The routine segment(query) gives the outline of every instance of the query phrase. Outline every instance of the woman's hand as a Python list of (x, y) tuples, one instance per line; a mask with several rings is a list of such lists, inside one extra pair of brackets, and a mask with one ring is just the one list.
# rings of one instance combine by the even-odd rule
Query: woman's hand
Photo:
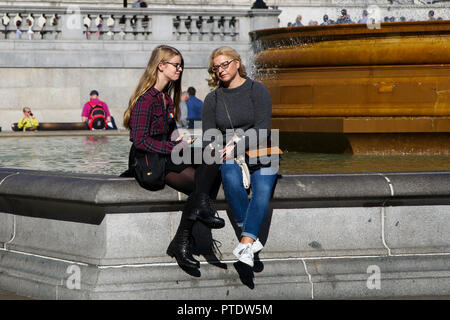
[(197, 139), (192, 137), (186, 140), (188, 144), (191, 144)]
[(186, 134), (181, 134), (183, 135), (178, 136), (175, 141), (178, 142), (182, 140), (184, 144), (192, 144), (195, 140), (195, 138), (193, 137), (187, 138), (189, 139), (184, 140), (183, 139), (185, 135)]
[(219, 151), (222, 156), (223, 161), (229, 160), (230, 159), (234, 157), (234, 153), (233, 151), (235, 147), (235, 144), (230, 144), (232, 145), (227, 145), (226, 147)]
[(175, 140), (177, 142), (183, 139), (184, 135), (185, 134), (182, 134), (178, 136)]

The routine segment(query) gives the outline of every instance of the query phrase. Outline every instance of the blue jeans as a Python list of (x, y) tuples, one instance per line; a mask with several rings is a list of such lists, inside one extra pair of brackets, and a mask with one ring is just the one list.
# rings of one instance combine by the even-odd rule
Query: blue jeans
[(277, 169), (271, 167), (258, 170), (251, 174), (251, 180), (252, 196), (249, 202), (246, 189), (244, 188), (242, 180), (242, 173), (240, 168), (234, 160), (232, 163), (223, 163), (221, 166), (221, 171), (223, 187), (226, 199), (230, 207), (237, 225), (242, 228), (242, 235), (256, 240), (262, 223), (267, 212), (269, 203), (272, 193), (273, 187), (277, 178)]

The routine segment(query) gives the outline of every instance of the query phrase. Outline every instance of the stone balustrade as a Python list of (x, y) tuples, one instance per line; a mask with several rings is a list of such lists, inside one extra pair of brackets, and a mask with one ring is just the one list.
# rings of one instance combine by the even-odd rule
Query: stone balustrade
[[(0, 39), (19, 40), (35, 40), (84, 39), (93, 41), (100, 40), (125, 40), (212, 41), (249, 41), (248, 32), (253, 29), (266, 26), (275, 26), (280, 10), (247, 10), (237, 9), (219, 10), (205, 9), (197, 10), (178, 9), (146, 8), (140, 9), (118, 8), (81, 8), (73, 6), (65, 7), (36, 7), (0, 6), (0, 17), (2, 24)], [(265, 20), (261, 25), (261, 17), (269, 21), (268, 25)]]
[[(209, 91), (206, 79), (209, 54), (216, 48), (222, 45), (232, 46), (239, 52), (246, 65), (252, 66), (249, 31), (276, 27), (279, 10), (166, 8), (144, 8), (140, 9), (109, 7), (0, 6), (0, 96), (4, 97), (0, 102), (0, 127), (6, 130), (20, 117), (23, 106), (30, 106), (40, 114), (39, 122), (71, 122), (79, 120), (80, 109), (86, 96), (94, 87), (98, 90), (118, 123), (137, 79), (148, 61), (150, 52), (159, 44), (172, 45), (182, 52), (185, 63), (182, 85), (196, 87), (198, 98), (203, 99)], [(26, 83), (22, 79), (18, 74), (25, 75)]]

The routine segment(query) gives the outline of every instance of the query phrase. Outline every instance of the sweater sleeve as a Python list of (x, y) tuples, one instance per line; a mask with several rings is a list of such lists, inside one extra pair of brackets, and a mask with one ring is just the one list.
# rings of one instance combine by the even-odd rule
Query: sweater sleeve
[(207, 146), (213, 147), (215, 146), (214, 141), (216, 141), (215, 138), (211, 138), (211, 135), (216, 136), (220, 134), (220, 138), (222, 138), (222, 134), (220, 132), (217, 128), (216, 121), (216, 103), (215, 90), (207, 95), (204, 101), (202, 109), (202, 121), (203, 143), (203, 149)]
[(237, 144), (235, 150), (235, 155), (239, 155), (248, 150), (252, 150), (260, 147), (265, 147), (267, 144), (267, 140), (270, 134), (271, 125), (272, 105), (270, 94), (265, 86), (261, 83), (255, 81), (251, 93), (254, 106), (254, 113), (255, 119), (253, 127), (245, 131), (243, 136), (241, 136), (241, 140)]

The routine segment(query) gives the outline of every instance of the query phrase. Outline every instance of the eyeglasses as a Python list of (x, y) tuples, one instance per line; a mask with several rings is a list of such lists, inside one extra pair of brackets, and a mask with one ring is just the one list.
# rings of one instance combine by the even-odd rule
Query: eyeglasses
[(170, 64), (176, 68), (176, 70), (180, 70), (184, 67), (179, 63), (175, 63), (167, 61), (164, 61), (165, 64)]
[(25, 113), (31, 113), (31, 111), (25, 111)]
[(233, 59), (226, 61), (222, 63), (219, 65), (214, 65), (211, 69), (211, 71), (215, 73), (216, 72), (221, 68), (225, 70), (226, 69), (227, 69), (231, 62), (232, 62), (237, 59)]

